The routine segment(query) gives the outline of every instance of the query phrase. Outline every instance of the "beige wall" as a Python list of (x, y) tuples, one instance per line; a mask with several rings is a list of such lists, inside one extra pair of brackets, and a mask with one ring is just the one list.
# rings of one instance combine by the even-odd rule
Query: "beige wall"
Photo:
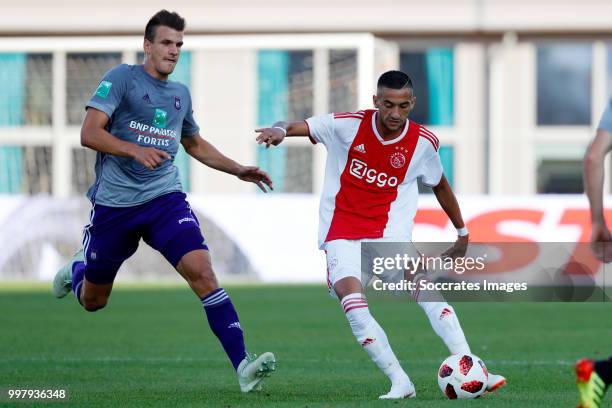
[(3, 1), (3, 23), (0, 27), (0, 34), (71, 33), (140, 33), (149, 16), (162, 8), (172, 8), (187, 18), (189, 30), (194, 33), (263, 32), (373, 32), (379, 34), (419, 32), (424, 33), (481, 33), (506, 31), (573, 32), (577, 31), (612, 32), (612, 0), (356, 0), (304, 0), (300, 1), (280, 0), (177, 0), (170, 5), (167, 1), (137, 0), (128, 1), (108, 0), (104, 2), (88, 2), (72, 0), (24, 0), (20, 1)]

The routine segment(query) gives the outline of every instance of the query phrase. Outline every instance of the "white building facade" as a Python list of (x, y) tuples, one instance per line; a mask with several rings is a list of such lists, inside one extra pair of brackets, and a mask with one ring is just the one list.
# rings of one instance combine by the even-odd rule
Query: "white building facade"
[[(293, 140), (283, 148), (265, 152), (254, 144), (254, 129), (280, 119), (296, 120), (324, 112), (370, 108), (376, 77), (385, 70), (401, 68), (413, 77), (418, 104), (412, 118), (427, 125), (441, 138), (441, 153), (446, 172), (456, 191), (462, 194), (528, 195), (538, 193), (580, 193), (582, 189), (580, 161), (612, 90), (612, 2), (601, 0), (566, 1), (530, 0), (343, 1), (199, 1), (178, 0), (171, 7), (187, 19), (184, 54), (174, 78), (191, 86), (195, 112), (204, 136), (232, 158), (245, 163), (256, 163), (270, 171), (280, 193), (317, 193), (321, 186), (325, 154), (323, 147), (313, 147), (305, 140)], [(0, 98), (0, 193), (49, 193), (61, 197), (82, 193), (93, 178), (92, 153), (80, 148), (78, 137), (85, 102), (106, 70), (116, 64), (141, 62), (142, 31), (150, 15), (169, 5), (162, 2), (119, 2), (113, 0), (94, 5), (68, 0), (60, 3), (26, 0), (5, 5), (5, 23), (0, 29), (0, 78), (7, 86)], [(179, 157), (186, 189), (195, 193), (255, 193), (254, 187)]]

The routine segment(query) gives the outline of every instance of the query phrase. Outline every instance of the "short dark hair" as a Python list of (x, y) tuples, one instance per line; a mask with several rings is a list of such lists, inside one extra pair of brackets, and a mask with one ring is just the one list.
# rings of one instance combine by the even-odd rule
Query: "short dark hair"
[(401, 71), (396, 70), (392, 70), (384, 73), (378, 78), (377, 88), (384, 87), (397, 90), (406, 88), (413, 89), (412, 81), (408, 74)]
[(156, 29), (159, 26), (166, 26), (173, 29), (177, 31), (184, 31), (185, 27), (185, 20), (178, 13), (174, 12), (170, 12), (164, 9), (156, 13), (148, 22), (146, 26), (144, 36), (148, 41), (153, 42), (155, 37)]

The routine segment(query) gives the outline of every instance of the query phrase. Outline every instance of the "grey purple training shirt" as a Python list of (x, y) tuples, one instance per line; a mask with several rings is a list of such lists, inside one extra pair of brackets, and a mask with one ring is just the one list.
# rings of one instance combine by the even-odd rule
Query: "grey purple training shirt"
[(91, 99), (85, 104), (89, 108), (94, 108), (103, 112), (110, 118), (107, 129), (112, 135), (122, 140), (147, 147), (154, 147), (170, 154), (172, 160), (164, 160), (162, 164), (154, 170), (150, 170), (133, 159), (98, 152), (95, 165), (96, 179), (86, 195), (93, 203), (113, 207), (125, 207), (139, 205), (169, 192), (182, 191), (178, 169), (174, 164), (174, 159), (178, 149), (181, 137), (191, 137), (199, 132), (199, 128), (193, 117), (190, 93), (187, 87), (177, 82), (158, 80), (147, 73), (142, 65), (129, 65), (123, 64), (113, 68), (105, 74)]

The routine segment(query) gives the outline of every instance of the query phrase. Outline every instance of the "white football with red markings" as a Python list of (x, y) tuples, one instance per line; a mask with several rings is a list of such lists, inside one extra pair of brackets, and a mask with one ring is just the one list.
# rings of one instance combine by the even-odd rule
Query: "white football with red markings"
[(448, 399), (469, 399), (479, 397), (486, 389), (488, 378), (488, 372), (484, 363), (479, 357), (473, 354), (456, 354), (449, 357), (443, 361), (438, 371), (438, 383), (441, 390)]

